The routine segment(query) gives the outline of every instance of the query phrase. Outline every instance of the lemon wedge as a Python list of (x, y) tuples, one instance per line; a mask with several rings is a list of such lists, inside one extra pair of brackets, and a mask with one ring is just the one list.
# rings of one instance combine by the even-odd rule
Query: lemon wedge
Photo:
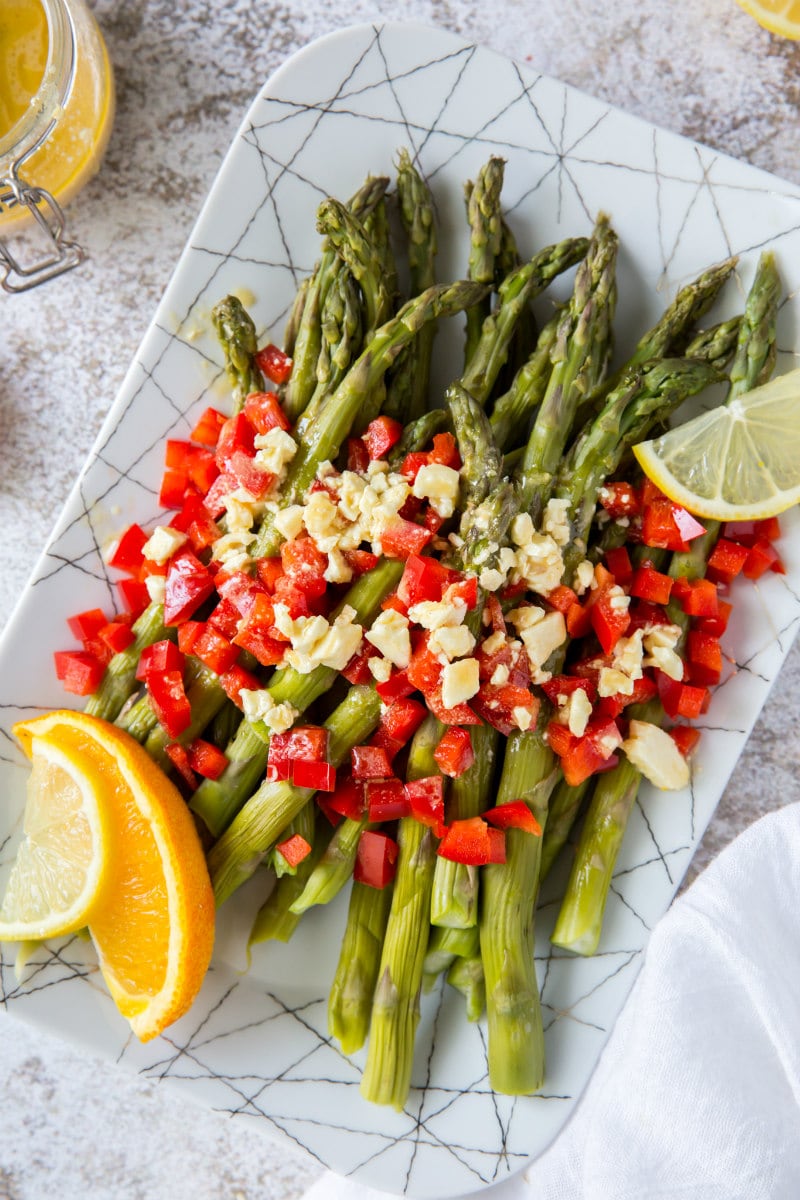
[[(89, 839), (99, 879), (79, 914), (71, 913), (71, 929), (86, 923), (96, 948), (102, 974), (117, 1007), (142, 1042), (159, 1034), (188, 1010), (202, 986), (213, 948), (215, 921), (213, 893), (199, 835), (185, 801), (140, 745), (123, 730), (87, 714), (62, 710), (15, 725), (14, 732), (34, 762), (25, 821), (33, 800), (33, 814), (46, 826), (60, 792), (43, 786), (36, 758), (70, 769), (71, 788), (84, 799), (83, 808), (98, 814)], [(52, 921), (49, 912), (38, 914), (38, 929), (65, 931), (61, 917)], [(19, 852), (10, 878), (29, 872), (27, 851), (21, 866)], [(51, 866), (51, 874), (67, 876), (72, 856), (65, 867), (63, 857)], [(0, 929), (0, 939), (7, 939), (9, 925)], [(60, 776), (57, 781), (61, 790), (67, 786)], [(57, 883), (51, 891), (60, 895)]]
[(86, 770), (78, 755), (68, 748), (34, 736), (26, 748), (32, 760), (23, 825), (24, 837), (18, 849), (0, 909), (0, 941), (35, 941), (69, 934), (85, 926), (102, 895), (108, 867), (104, 847), (108, 839), (108, 826), (102, 800), (103, 780), (96, 771)]
[(699, 517), (724, 521), (761, 519), (779, 514), (800, 501), (800, 368), (774, 379), (655, 438), (632, 447), (644, 472), (669, 498)]
[(790, 39), (800, 39), (800, 0), (737, 0), (741, 7), (760, 24), (769, 31)]

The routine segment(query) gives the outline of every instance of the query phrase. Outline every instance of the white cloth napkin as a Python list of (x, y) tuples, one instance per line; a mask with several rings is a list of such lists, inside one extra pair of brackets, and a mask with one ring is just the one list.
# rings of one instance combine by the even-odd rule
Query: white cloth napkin
[[(584, 1095), (567, 1125), (549, 1150), (521, 1174), (481, 1194), (492, 1200), (790, 1200), (800, 1197), (800, 804), (792, 804), (759, 820), (735, 840), (672, 906), (653, 932), (641, 972)], [(387, 1196), (327, 1172), (306, 1194), (305, 1200), (385, 1200)]]

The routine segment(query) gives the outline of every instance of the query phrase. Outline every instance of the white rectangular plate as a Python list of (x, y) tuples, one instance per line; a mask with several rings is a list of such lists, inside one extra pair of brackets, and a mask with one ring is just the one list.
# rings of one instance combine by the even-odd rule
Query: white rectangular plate
[[(359, 26), (314, 42), (277, 72), (248, 112), (103, 430), (4, 638), (0, 659), (3, 745), (0, 886), (13, 856), (24, 802), (26, 764), (9, 731), (15, 720), (65, 703), (52, 671), (52, 651), (71, 644), (64, 619), (76, 610), (116, 604), (115, 586), (103, 563), (102, 547), (128, 522), (154, 523), (165, 438), (186, 436), (200, 410), (225, 396), (221, 359), (207, 320), (212, 305), (228, 291), (250, 292), (259, 331), (279, 340), (292, 294), (318, 253), (315, 208), (329, 194), (346, 199), (368, 174), (391, 173), (397, 148), (407, 145), (436, 192), (441, 230), (440, 280), (464, 275), (467, 246), (461, 189), (492, 152), (507, 158), (504, 202), (522, 250), (531, 252), (566, 235), (588, 233), (597, 212), (607, 211), (622, 240), (617, 354), (621, 359), (682, 283), (729, 254), (740, 254), (739, 283), (729, 283), (720, 317), (738, 310), (761, 247), (775, 248), (788, 297), (780, 310), (778, 370), (794, 366), (800, 345), (797, 295), (800, 290), (800, 191), (772, 177), (656, 128), (448, 33), (412, 25)], [(784, 519), (786, 572), (736, 589), (737, 611), (725, 645), (736, 666), (714, 696), (689, 791), (668, 795), (642, 789), (613, 881), (600, 953), (585, 962), (552, 949), (547, 938), (559, 881), (549, 882), (542, 900), (537, 957), (547, 1033), (548, 1078), (542, 1095), (519, 1100), (492, 1095), (487, 1082), (484, 1026), (466, 1024), (458, 995), (437, 993), (424, 1000), (412, 1094), (402, 1114), (368, 1105), (358, 1092), (362, 1055), (349, 1061), (327, 1037), (326, 997), (345, 911), (341, 902), (306, 919), (291, 945), (259, 947), (248, 974), (243, 973), (234, 913), (223, 912), (212, 971), (192, 1012), (154, 1044), (138, 1045), (106, 996), (89, 946), (77, 939), (39, 953), (25, 983), (17, 983), (8, 946), (0, 959), (0, 999), (9, 1013), (52, 1030), (309, 1153), (335, 1170), (387, 1190), (438, 1198), (480, 1189), (522, 1167), (551, 1143), (580, 1095), (638, 970), (650, 929), (669, 905), (800, 623), (800, 535), (795, 511)], [(459, 333), (439, 382), (458, 374)]]

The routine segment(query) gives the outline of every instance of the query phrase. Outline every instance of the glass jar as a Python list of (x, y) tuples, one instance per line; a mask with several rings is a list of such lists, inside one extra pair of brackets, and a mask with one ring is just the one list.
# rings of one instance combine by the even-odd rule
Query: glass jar
[[(0, 0), (0, 273), (0, 282), (6, 291), (22, 291), (75, 266), (86, 256), (81, 248), (67, 238), (62, 208), (98, 170), (113, 125), (114, 105), (113, 73), (103, 38), (84, 0)], [(12, 252), (8, 238), (22, 230), (35, 230), (39, 244), (44, 237), (44, 250), (35, 261), (23, 265)]]

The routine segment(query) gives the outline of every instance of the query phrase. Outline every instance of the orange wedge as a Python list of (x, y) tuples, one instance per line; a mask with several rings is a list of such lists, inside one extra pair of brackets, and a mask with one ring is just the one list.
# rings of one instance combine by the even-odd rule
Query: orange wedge
[(737, 0), (741, 7), (760, 24), (769, 31), (790, 39), (800, 39), (800, 0)]
[(99, 889), (100, 902), (90, 905), (88, 924), (106, 984), (119, 1010), (142, 1042), (155, 1037), (186, 1012), (199, 992), (211, 957), (214, 935), (214, 900), (202, 846), (192, 818), (181, 795), (134, 739), (114, 726), (85, 714), (62, 710), (15, 725), (14, 732), (28, 754), (38, 744), (53, 747), (95, 784), (101, 778), (105, 825), (98, 835), (109, 879)]

